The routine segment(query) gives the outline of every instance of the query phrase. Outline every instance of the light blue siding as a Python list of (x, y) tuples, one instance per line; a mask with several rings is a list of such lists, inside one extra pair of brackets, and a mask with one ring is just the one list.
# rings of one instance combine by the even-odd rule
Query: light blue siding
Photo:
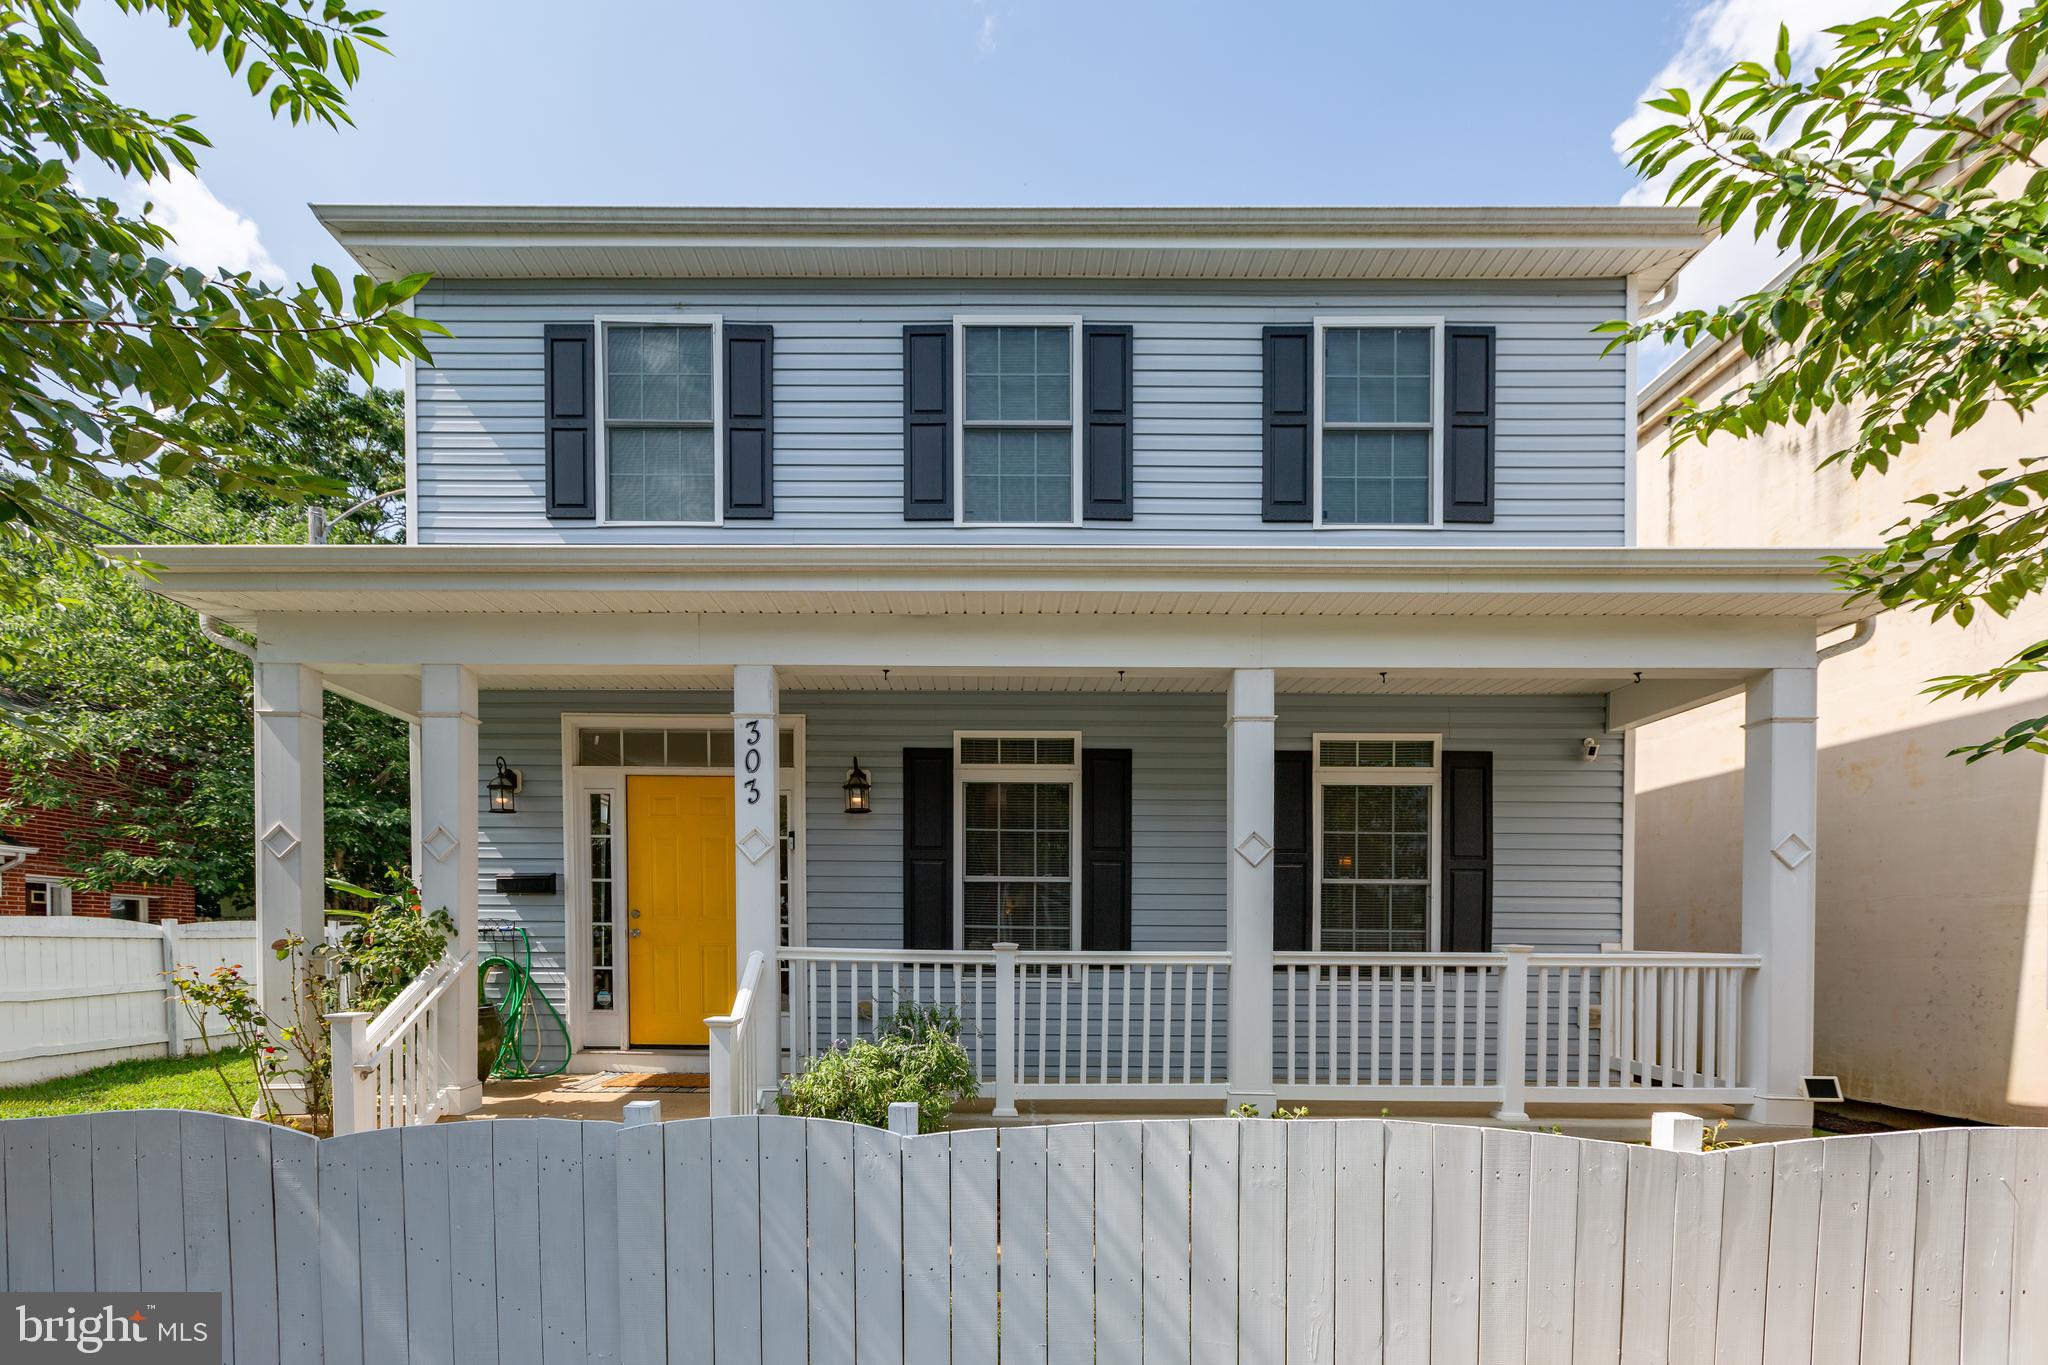
[[(949, 746), (956, 729), (1079, 730), (1086, 745), (1133, 750), (1133, 948), (1224, 949), (1225, 816), (1224, 699), (1215, 695), (1179, 695), (791, 692), (783, 696), (784, 713), (805, 716), (809, 941), (828, 946), (893, 947), (901, 945), (902, 749)], [(1622, 738), (1606, 736), (1598, 760), (1583, 759), (1580, 742), (1604, 726), (1603, 699), (1596, 696), (1450, 697), (1282, 695), (1278, 708), (1278, 746), (1306, 750), (1315, 731), (1442, 732), (1446, 748), (1491, 751), (1495, 758), (1495, 940), (1561, 950), (1586, 949), (1621, 937)], [(502, 897), (490, 888), (500, 873), (564, 871), (561, 717), (564, 713), (707, 715), (729, 710), (726, 694), (484, 692), (478, 788), (499, 754), (525, 774), (516, 815), (481, 817), (481, 914), (516, 918), (535, 937), (537, 977), (552, 998), (562, 998), (563, 897)], [(840, 783), (856, 755), (875, 779), (873, 814), (844, 815)]]
[[(417, 370), (418, 536), (425, 543), (647, 543), (930, 540), (1001, 542), (1199, 543), (1277, 537), (1337, 544), (1621, 544), (1625, 532), (1626, 362), (1590, 330), (1623, 312), (1623, 283), (1619, 280), (1297, 286), (873, 285), (707, 284), (693, 289), (636, 283), (437, 282), (420, 295), (419, 310), (454, 333), (433, 343), (435, 362)], [(1492, 525), (1419, 531), (1348, 531), (1265, 525), (1261, 520), (1261, 327), (1306, 321), (1319, 314), (1431, 315), (1498, 328), (1497, 520)], [(1066, 313), (1135, 326), (1135, 521), (1056, 529), (970, 528), (902, 520), (901, 326), (975, 311)], [(615, 527), (547, 520), (543, 511), (541, 326), (607, 315), (673, 313), (680, 308), (775, 326), (775, 520), (720, 528)]]

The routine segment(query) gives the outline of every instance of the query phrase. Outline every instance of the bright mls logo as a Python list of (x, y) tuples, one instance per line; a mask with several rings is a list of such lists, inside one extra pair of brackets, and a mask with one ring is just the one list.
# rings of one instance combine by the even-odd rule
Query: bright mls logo
[(109, 1363), (147, 1362), (151, 1365), (221, 1365), (222, 1296), (217, 1292), (167, 1292), (133, 1294), (32, 1293), (0, 1294), (0, 1360), (9, 1365), (35, 1365), (86, 1358)]

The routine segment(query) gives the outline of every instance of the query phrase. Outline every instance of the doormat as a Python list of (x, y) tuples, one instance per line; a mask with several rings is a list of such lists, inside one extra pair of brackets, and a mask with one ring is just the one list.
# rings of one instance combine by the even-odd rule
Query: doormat
[(642, 1090), (672, 1092), (700, 1092), (708, 1089), (708, 1075), (704, 1073), (683, 1072), (637, 1073), (606, 1072), (595, 1076), (588, 1088), (595, 1090)]

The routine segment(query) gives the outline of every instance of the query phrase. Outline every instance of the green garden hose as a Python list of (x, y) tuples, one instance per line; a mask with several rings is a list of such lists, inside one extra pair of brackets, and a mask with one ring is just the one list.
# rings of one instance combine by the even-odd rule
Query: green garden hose
[[(479, 964), (479, 989), (483, 999), (491, 1004), (501, 1023), (502, 1037), (491, 1072), (491, 1079), (524, 1079), (551, 1076), (566, 1070), (571, 1054), (569, 1032), (561, 1015), (534, 982), (531, 974), (532, 944), (524, 927), (517, 925), (496, 925), (480, 928), (480, 937), (517, 937), (520, 943), (518, 959), (499, 952), (483, 958)], [(494, 972), (498, 974), (497, 995), (492, 994)]]

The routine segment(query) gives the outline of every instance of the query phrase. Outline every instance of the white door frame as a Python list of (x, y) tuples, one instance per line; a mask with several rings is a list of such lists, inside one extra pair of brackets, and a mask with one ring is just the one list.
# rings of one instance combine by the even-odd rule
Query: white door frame
[[(624, 932), (629, 889), (626, 852), (629, 820), (625, 780), (632, 776), (734, 776), (733, 765), (690, 767), (617, 766), (599, 767), (576, 765), (576, 739), (579, 728), (610, 727), (728, 732), (733, 722), (730, 714), (564, 713), (561, 717), (561, 760), (564, 777), (563, 848), (565, 950), (563, 958), (572, 1042), (576, 1050), (629, 1047), (630, 984)], [(610, 1011), (596, 1011), (588, 1001), (587, 982), (590, 932), (588, 796), (599, 791), (612, 793), (613, 1001)], [(803, 715), (779, 715), (778, 727), (792, 732), (793, 765), (779, 768), (778, 776), (788, 794), (795, 853), (789, 864), (790, 932), (793, 943), (805, 942), (807, 848), (804, 791), (806, 732)]]

